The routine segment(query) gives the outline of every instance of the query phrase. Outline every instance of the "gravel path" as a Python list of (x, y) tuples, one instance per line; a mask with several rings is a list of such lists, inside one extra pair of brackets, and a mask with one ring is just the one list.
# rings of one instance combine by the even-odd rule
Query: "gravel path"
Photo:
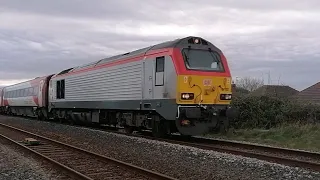
[(241, 179), (253, 179), (257, 180), (264, 179), (272, 180), (287, 179), (301, 179), (305, 180), (312, 179), (320, 179), (320, 174), (296, 168), (289, 167), (245, 157), (237, 156), (189, 147), (150, 140), (98, 131), (85, 128), (72, 127), (58, 124), (25, 119), (21, 118), (0, 116), (0, 122), (24, 129), (36, 133), (65, 142), (70, 143), (79, 147), (121, 160), (130, 163), (153, 170), (181, 179), (193, 179), (198, 180), (213, 179), (217, 180), (222, 179), (226, 180)]
[(9, 145), (2, 139), (0, 139), (0, 180), (15, 180), (19, 179), (24, 180), (46, 180), (50, 179), (53, 180), (60, 179), (60, 173), (56, 171), (50, 170), (48, 168), (44, 168), (43, 164), (27, 155), (24, 154), (18, 149), (13, 146)]

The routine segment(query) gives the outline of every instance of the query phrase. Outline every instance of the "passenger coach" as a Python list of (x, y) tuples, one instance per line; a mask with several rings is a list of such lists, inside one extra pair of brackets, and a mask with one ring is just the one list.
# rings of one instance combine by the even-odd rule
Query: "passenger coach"
[(5, 113), (9, 114), (35, 117), (44, 118), (48, 116), (46, 112), (47, 112), (48, 102), (47, 104), (48, 98), (48, 84), (49, 80), (52, 75), (51, 76), (39, 77), (28, 81), (13, 85), (5, 87), (3, 90), (3, 106)]

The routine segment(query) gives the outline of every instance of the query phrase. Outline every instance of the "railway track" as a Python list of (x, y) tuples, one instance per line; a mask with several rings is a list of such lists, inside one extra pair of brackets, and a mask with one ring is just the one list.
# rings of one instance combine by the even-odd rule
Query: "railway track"
[[(289, 149), (269, 146), (260, 145), (245, 143), (234, 142), (232, 141), (211, 139), (197, 138), (191, 138), (189, 141), (175, 140), (159, 139), (159, 140), (188, 146), (195, 147), (203, 149), (210, 150), (238, 155), (249, 157), (276, 163), (290, 166), (303, 168), (320, 172), (320, 153), (298, 150)], [(175, 139), (180, 139), (179, 137), (175, 137)]]
[(142, 179), (140, 180), (149, 179), (154, 179), (173, 180), (174, 178), (155, 172), (107, 157), (82, 149), (48, 138), (28, 132), (24, 130), (0, 123), (0, 137), (5, 139), (21, 147), (54, 164), (57, 168), (62, 169), (70, 176), (78, 180), (82, 179), (86, 180), (101, 179)]
[[(320, 172), (320, 153), (301, 150), (292, 149), (276, 147), (264, 145), (255, 144), (224, 140), (218, 139), (205, 138), (197, 137), (192, 137), (187, 139), (178, 135), (173, 135), (168, 138), (158, 138), (152, 137), (152, 135), (147, 133), (141, 134), (129, 134), (122, 132), (113, 132), (114, 133), (121, 134), (136, 137), (143, 138), (176, 144), (178, 144), (207, 150), (211, 150), (219, 152), (228, 153), (267, 161), (290, 166), (303, 168)], [(111, 130), (107, 130), (108, 132), (112, 132)]]
[(237, 142), (224, 140), (212, 139), (205, 138), (193, 137), (189, 139), (185, 139), (178, 135), (174, 135), (169, 138), (156, 138), (151, 136), (151, 133), (135, 134), (128, 134), (124, 132), (103, 129), (101, 128), (85, 127), (77, 125), (67, 125), (69, 126), (73, 126), (92, 129), (130, 136), (149, 139), (154, 140), (166, 142), (174, 144), (178, 144), (202, 149), (215, 151), (227, 153), (249, 157), (285, 165), (302, 168), (309, 169), (316, 171), (320, 171), (320, 153), (298, 150), (282, 148), (269, 146)]
[(303, 168), (320, 172), (320, 153), (301, 150), (292, 149), (276, 147), (264, 145), (247, 143), (232, 141), (217, 139), (194, 137), (187, 139), (178, 135), (173, 135), (168, 138), (160, 138), (152, 137), (152, 133), (134, 134), (128, 134), (124, 132), (120, 132), (109, 130), (104, 130), (110, 132), (130, 136), (154, 140), (176, 144), (199, 148), (201, 149), (210, 150), (237, 155), (254, 158), (267, 161), (290, 166)]

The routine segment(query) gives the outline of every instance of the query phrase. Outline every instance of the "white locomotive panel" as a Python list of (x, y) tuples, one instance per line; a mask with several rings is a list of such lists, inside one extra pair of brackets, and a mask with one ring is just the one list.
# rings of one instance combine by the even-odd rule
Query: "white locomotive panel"
[[(87, 101), (120, 100), (127, 100), (142, 99), (142, 90), (141, 86), (142, 82), (142, 62), (138, 61), (120, 65), (93, 70), (86, 72), (59, 77), (55, 77), (51, 80), (50, 84), (52, 85), (49, 91), (50, 102), (65, 101)], [(57, 99), (56, 95), (57, 87), (56, 89), (57, 83), (56, 82), (61, 79), (65, 79), (65, 99)]]

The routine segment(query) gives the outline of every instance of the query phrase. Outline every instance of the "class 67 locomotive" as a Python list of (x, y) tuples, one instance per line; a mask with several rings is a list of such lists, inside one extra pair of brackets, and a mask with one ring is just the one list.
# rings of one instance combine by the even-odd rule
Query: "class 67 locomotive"
[(3, 108), (6, 113), (20, 113), (28, 112), (42, 119), (54, 119), (62, 121), (72, 121), (72, 123), (87, 123), (104, 124), (117, 127), (123, 127), (127, 132), (151, 130), (154, 136), (160, 137), (177, 132), (183, 135), (190, 136), (199, 135), (210, 132), (226, 132), (232, 119), (237, 115), (236, 110), (230, 105), (232, 98), (232, 92), (231, 75), (227, 60), (222, 51), (210, 42), (200, 37), (191, 36), (158, 44), (131, 52), (110, 57), (80, 66), (66, 69), (56, 74), (29, 81), (34, 85), (28, 86), (26, 81), (26, 87), (33, 87), (38, 88), (36, 92), (31, 93), (35, 102), (28, 106), (19, 103), (24, 101), (18, 102), (19, 97), (15, 97), (14, 92), (10, 94), (9, 90), (13, 91), (25, 86), (21, 85), (5, 87), (3, 91)]

